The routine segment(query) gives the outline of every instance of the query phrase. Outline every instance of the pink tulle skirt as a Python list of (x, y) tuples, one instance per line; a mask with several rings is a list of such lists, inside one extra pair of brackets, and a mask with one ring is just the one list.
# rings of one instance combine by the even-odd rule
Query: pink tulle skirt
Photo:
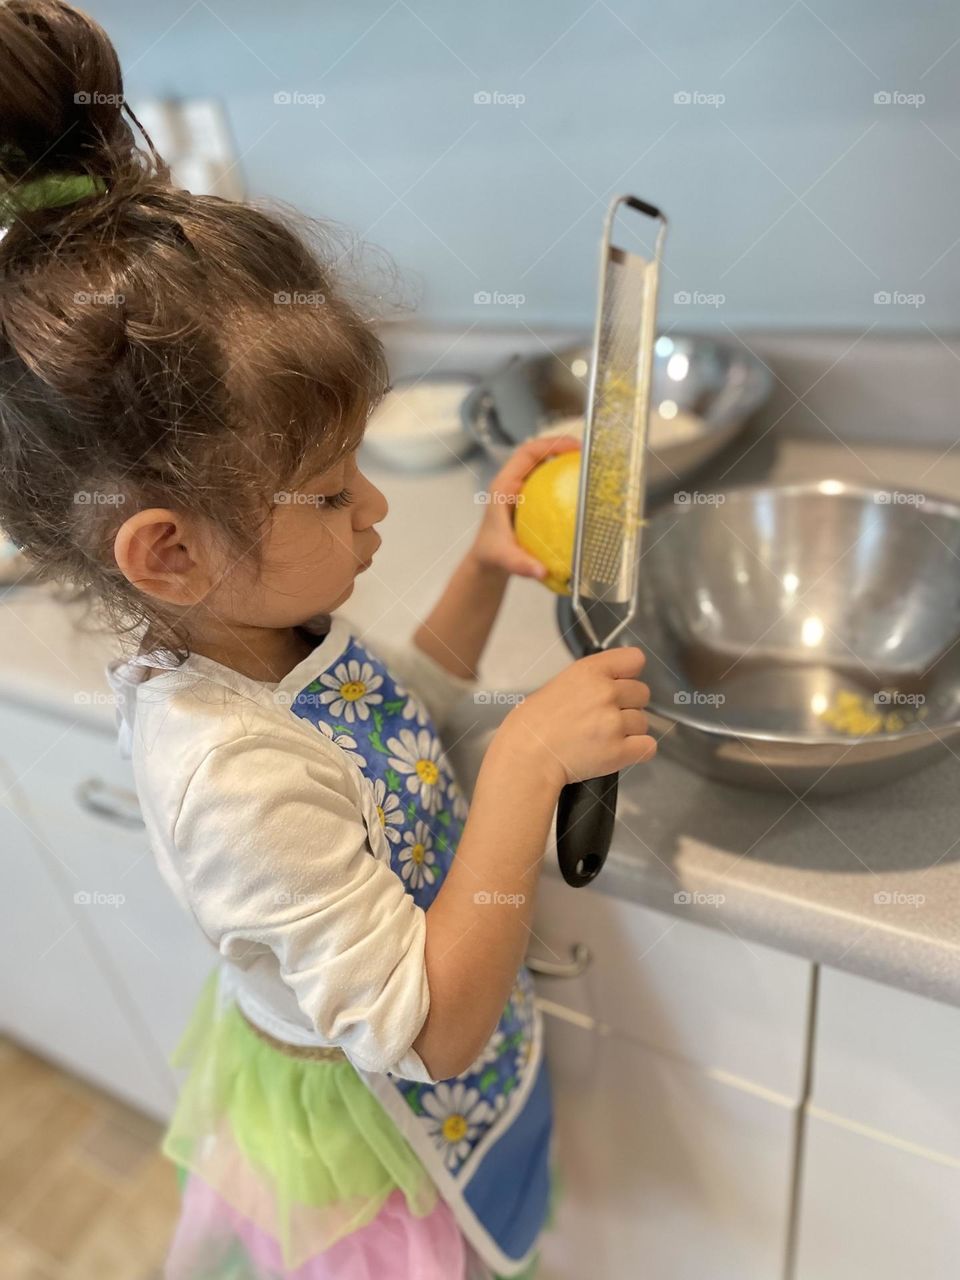
[(402, 1191), (393, 1191), (374, 1220), (292, 1271), (285, 1269), (278, 1241), (241, 1215), (195, 1175), (190, 1177), (184, 1189), (181, 1215), (166, 1263), (165, 1280), (174, 1280), (201, 1275), (220, 1280), (411, 1280), (490, 1280), (492, 1274), (466, 1242), (449, 1207), (442, 1200), (423, 1218), (410, 1214)]

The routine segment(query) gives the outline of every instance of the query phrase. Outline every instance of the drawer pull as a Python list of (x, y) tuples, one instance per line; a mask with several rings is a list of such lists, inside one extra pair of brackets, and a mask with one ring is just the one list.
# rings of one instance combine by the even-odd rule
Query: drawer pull
[(570, 949), (571, 960), (569, 962), (553, 961), (529, 955), (525, 958), (526, 967), (533, 973), (540, 976), (560, 978), (574, 978), (582, 975), (592, 960), (592, 954), (584, 943), (574, 943)]
[(135, 792), (111, 785), (95, 778), (88, 778), (81, 782), (76, 789), (76, 798), (81, 807), (98, 818), (102, 818), (126, 828), (142, 828), (144, 824)]

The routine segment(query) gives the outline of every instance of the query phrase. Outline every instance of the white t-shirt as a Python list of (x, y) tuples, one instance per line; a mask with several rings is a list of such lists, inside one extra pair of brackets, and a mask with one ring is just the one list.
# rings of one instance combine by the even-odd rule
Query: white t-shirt
[[(334, 616), (313, 629), (327, 632), (315, 650), (277, 684), (255, 681), (197, 654), (147, 680), (144, 658), (110, 664), (109, 678), (119, 700), (121, 744), (131, 755), (146, 830), (165, 881), (225, 960), (223, 978), (246, 1017), (275, 1037), (292, 1044), (339, 1046), (358, 1068), (425, 1082), (433, 1079), (412, 1046), (427, 1016), (429, 993), (424, 956), (426, 918), (391, 868), (388, 848), (369, 784), (344, 750), (289, 711), (290, 700), (342, 655), (352, 634), (348, 622)], [(453, 675), (412, 644), (398, 650), (364, 641), (409, 690), (419, 694), (439, 729), (455, 703), (477, 684)]]

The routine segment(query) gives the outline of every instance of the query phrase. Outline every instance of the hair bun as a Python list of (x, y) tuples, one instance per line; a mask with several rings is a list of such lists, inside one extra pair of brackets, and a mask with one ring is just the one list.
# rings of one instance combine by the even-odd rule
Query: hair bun
[(29, 171), (30, 180), (52, 173), (84, 173), (109, 178), (142, 170), (143, 155), (123, 114), (124, 106), (122, 75), (116, 51), (103, 29), (91, 17), (57, 0), (8, 0), (0, 5), (0, 177), (14, 181)]

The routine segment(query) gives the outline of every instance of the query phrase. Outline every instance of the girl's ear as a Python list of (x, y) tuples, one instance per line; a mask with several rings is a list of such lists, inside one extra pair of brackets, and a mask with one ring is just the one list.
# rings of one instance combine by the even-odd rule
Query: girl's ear
[(184, 516), (167, 509), (145, 509), (128, 518), (119, 529), (114, 542), (114, 556), (120, 571), (131, 584), (145, 594), (169, 604), (184, 606), (195, 605), (204, 599), (211, 589), (212, 581), (201, 552), (198, 532)]

